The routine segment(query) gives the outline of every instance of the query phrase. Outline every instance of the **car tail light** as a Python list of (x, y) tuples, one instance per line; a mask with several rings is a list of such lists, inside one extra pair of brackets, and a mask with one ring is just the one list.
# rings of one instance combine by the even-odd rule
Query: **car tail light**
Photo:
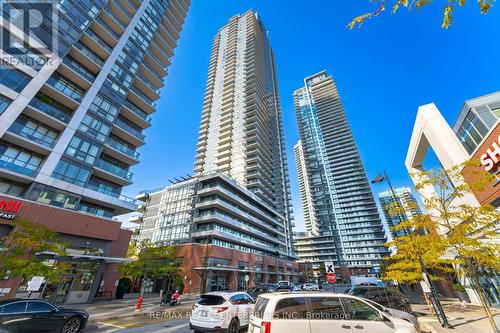
[(194, 311), (198, 306), (195, 304), (192, 306), (192, 311)]
[(220, 313), (225, 311), (229, 308), (227, 307), (218, 307), (217, 309), (217, 313)]
[(271, 322), (262, 321), (261, 324), (261, 328), (260, 333), (271, 333)]

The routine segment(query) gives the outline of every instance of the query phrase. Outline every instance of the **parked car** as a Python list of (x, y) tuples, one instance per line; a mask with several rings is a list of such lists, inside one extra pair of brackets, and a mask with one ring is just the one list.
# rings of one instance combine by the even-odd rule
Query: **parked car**
[(278, 287), (289, 287), (291, 285), (289, 281), (285, 280), (282, 280), (277, 282)]
[(414, 325), (419, 332), (420, 328), (418, 321), (415, 316), (407, 312), (398, 310), (397, 309), (387, 308), (377, 303), (367, 299), (363, 299), (367, 302), (375, 307), (381, 311), (388, 313), (393, 316), (401, 319), (406, 320), (414, 324)]
[(89, 316), (87, 312), (81, 310), (64, 308), (53, 304), (44, 300), (32, 299), (10, 299), (8, 300), (0, 300), (0, 332), (5, 331), (11, 333), (24, 332), (76, 333), (86, 327)]
[(373, 301), (385, 307), (407, 312), (411, 312), (411, 306), (408, 297), (402, 293), (395, 287), (364, 286), (355, 286), (349, 291), (349, 295), (360, 297)]
[(317, 284), (313, 283), (306, 283), (301, 286), (302, 291), (303, 290), (319, 290), (319, 286)]
[(399, 318), (379, 309), (361, 298), (349, 295), (332, 293), (274, 293), (260, 295), (256, 303), (250, 320), (249, 333), (325, 333), (335, 332), (356, 333), (368, 332), (373, 333), (420, 333), (419, 328), (409, 321)]
[(192, 306), (192, 312), (190, 318), (190, 327), (194, 332), (219, 331), (226, 331), (229, 333), (235, 333), (239, 332), (240, 328), (248, 326), (251, 312), (255, 302), (251, 296), (244, 292), (211, 292), (206, 294), (201, 295), (199, 300)]
[(267, 293), (271, 293), (276, 291), (277, 289), (277, 285), (273, 284), (260, 284), (252, 288), (250, 288), (247, 292), (253, 299), (257, 299), (257, 298), (260, 294)]

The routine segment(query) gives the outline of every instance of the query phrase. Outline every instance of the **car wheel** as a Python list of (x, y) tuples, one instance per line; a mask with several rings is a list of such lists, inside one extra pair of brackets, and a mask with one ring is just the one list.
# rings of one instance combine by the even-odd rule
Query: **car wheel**
[(230, 323), (228, 327), (227, 333), (238, 333), (240, 328), (238, 319), (234, 318), (233, 318)]
[(61, 333), (76, 333), (80, 330), (82, 322), (80, 318), (76, 317), (72, 317), (65, 322), (61, 330)]
[(406, 306), (404, 305), (400, 305), (396, 308), (401, 311), (408, 312), (408, 310)]

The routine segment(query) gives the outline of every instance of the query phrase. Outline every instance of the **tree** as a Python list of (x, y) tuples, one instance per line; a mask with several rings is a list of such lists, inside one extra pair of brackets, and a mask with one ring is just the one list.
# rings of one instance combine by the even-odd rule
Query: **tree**
[(61, 274), (67, 273), (69, 269), (69, 265), (62, 263), (57, 263), (49, 266), (48, 262), (41, 254), (45, 252), (53, 254), (56, 256), (66, 256), (66, 245), (60, 238), (57, 233), (40, 224), (35, 224), (23, 219), (20, 219), (13, 222), (14, 228), (8, 235), (0, 239), (0, 276), (3, 277), (7, 276), (11, 278), (21, 277), (26, 280), (30, 279), (34, 276), (44, 276), (46, 281), (55, 282), (60, 279)]
[[(154, 244), (149, 240), (144, 240), (140, 242), (131, 242), (127, 252), (127, 258), (132, 260), (124, 264), (119, 269), (122, 275), (123, 276), (132, 278), (132, 280), (141, 279), (141, 285), (148, 278), (155, 278), (167, 276), (173, 276), (178, 275), (179, 269), (174, 263), (174, 254), (175, 248), (172, 246), (158, 245)], [(141, 296), (142, 296), (144, 289), (142, 285), (141, 290)]]
[[(387, 7), (390, 7), (393, 14), (397, 12), (402, 6), (409, 10), (416, 8), (417, 10), (431, 4), (433, 0), (375, 0), (378, 4), (376, 8), (373, 12), (368, 12), (354, 18), (348, 25), (351, 30), (356, 26), (361, 27), (364, 22), (368, 19), (379, 16), (383, 12), (385, 11)], [(457, 6), (461, 7), (466, 4), (466, 0), (446, 0), (444, 2), (442, 28), (449, 28), (453, 20), (453, 15)], [(481, 14), (487, 14), (492, 6), (492, 5), (495, 0), (477, 0)]]
[[(495, 332), (499, 332), (491, 314), (484, 292), (479, 283), (480, 274), (482, 270), (500, 270), (500, 261), (498, 257), (500, 253), (500, 244), (498, 240), (498, 222), (500, 218), (500, 213), (495, 208), (488, 204), (476, 205), (467, 200), (475, 192), (481, 192), (493, 182), (494, 176), (477, 168), (478, 163), (469, 162), (447, 169), (433, 170), (413, 175), (417, 182), (415, 186), (417, 190), (421, 195), (428, 215), (401, 222), (395, 229), (409, 231), (408, 235), (398, 237), (388, 244), (396, 246), (397, 250), (396, 255), (387, 259), (389, 263), (386, 268), (384, 279), (411, 282), (420, 281), (421, 273), (416, 258), (422, 258), (426, 268), (447, 273), (451, 264), (456, 269), (460, 276), (465, 277), (471, 282), (471, 286), (478, 296)], [(468, 183), (464, 182), (462, 178), (466, 175), (475, 181)], [(438, 275), (433, 275), (432, 279), (439, 279)]]

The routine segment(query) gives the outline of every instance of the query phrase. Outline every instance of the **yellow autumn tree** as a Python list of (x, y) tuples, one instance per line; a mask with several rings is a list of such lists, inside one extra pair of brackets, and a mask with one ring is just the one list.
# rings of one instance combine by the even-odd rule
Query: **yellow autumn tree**
[[(351, 29), (357, 26), (361, 27), (363, 23), (367, 20), (378, 16), (389, 8), (392, 13), (394, 14), (403, 7), (409, 10), (414, 9), (419, 9), (429, 5), (434, 1), (430, 0), (378, 0), (374, 1), (370, 1), (377, 4), (374, 10), (355, 17), (347, 26)], [(466, 4), (466, 0), (443, 0), (443, 15), (442, 28), (449, 28), (453, 21), (453, 16), (454, 12), (457, 7), (462, 7)], [(480, 12), (483, 14), (487, 14), (496, 0), (477, 0)]]
[[(480, 285), (480, 275), (482, 271), (500, 271), (500, 247), (499, 230), (500, 212), (492, 206), (487, 204), (477, 205), (468, 200), (475, 193), (481, 192), (494, 181), (494, 176), (477, 168), (478, 163), (469, 162), (447, 169), (432, 170), (413, 175), (417, 181), (415, 188), (421, 195), (427, 214), (403, 222), (394, 229), (407, 231), (407, 235), (397, 237), (387, 246), (396, 246), (397, 254), (387, 259), (384, 280), (395, 280), (405, 283), (413, 283), (421, 280), (422, 272), (417, 260), (421, 258), (426, 268), (435, 272), (448, 272), (452, 267), (457, 271), (458, 275), (467, 279), (473, 289), (477, 294), (495, 332), (499, 332), (491, 313), (483, 290)], [(466, 183), (463, 179), (465, 173), (473, 174), (474, 182)], [(431, 275), (431, 279), (439, 279), (439, 275)], [(431, 187), (435, 191), (428, 191)]]

